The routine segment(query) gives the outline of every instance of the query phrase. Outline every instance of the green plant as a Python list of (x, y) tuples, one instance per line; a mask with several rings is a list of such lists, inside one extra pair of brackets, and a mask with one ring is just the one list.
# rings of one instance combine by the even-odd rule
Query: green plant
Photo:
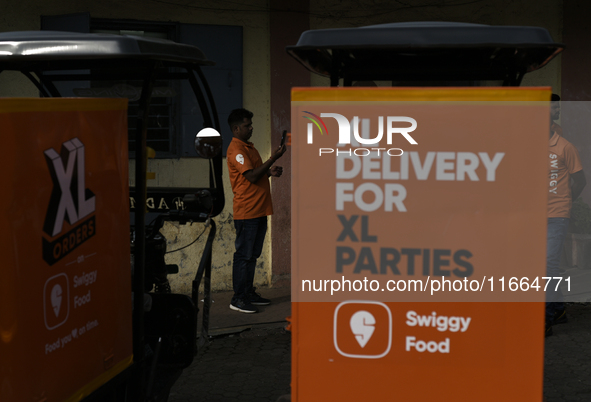
[(586, 234), (591, 234), (591, 207), (580, 198), (579, 198), (572, 203), (571, 216), (571, 221), (569, 226), (569, 230), (571, 233)]

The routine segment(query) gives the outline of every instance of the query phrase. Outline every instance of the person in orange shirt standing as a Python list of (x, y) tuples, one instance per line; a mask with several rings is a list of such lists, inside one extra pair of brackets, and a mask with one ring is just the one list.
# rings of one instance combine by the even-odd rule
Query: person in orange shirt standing
[[(559, 133), (551, 128), (549, 146), (549, 183), (548, 206), (547, 245), (547, 269), (546, 276), (551, 277), (560, 277), (559, 263), (563, 244), (568, 228), (572, 203), (581, 193), (586, 184), (586, 180), (578, 153), (575, 147)], [(556, 282), (554, 279), (548, 286), (546, 297), (546, 321), (545, 336), (552, 335), (552, 324), (563, 323), (567, 321), (565, 307), (563, 301), (563, 296), (559, 287), (556, 291)], [(557, 119), (556, 111), (561, 108), (553, 95), (551, 106), (551, 121)]]
[(254, 313), (258, 312), (256, 305), (269, 305), (271, 300), (261, 297), (253, 286), (256, 262), (262, 251), (265, 236), (267, 229), (267, 216), (272, 215), (273, 211), (270, 189), (269, 177), (280, 177), (282, 173), (282, 167), (272, 165), (284, 154), (286, 149), (284, 145), (275, 150), (267, 161), (263, 163), (261, 157), (252, 143), (248, 141), (251, 137), (253, 130), (252, 121), (253, 113), (245, 109), (237, 109), (232, 111), (228, 118), (228, 123), (233, 134), (233, 138), (227, 150), (227, 162), (232, 190), (234, 195), (233, 206), (233, 218), (236, 231), (235, 252), (233, 258), (233, 286), (234, 294), (230, 305), (230, 309), (245, 313)]

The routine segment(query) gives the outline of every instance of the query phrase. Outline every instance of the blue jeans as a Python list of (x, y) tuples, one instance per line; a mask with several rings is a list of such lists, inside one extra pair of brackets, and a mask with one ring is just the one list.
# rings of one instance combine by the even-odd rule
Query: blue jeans
[[(546, 276), (551, 277), (561, 277), (559, 266), (564, 241), (569, 225), (569, 218), (548, 218), (547, 233), (547, 259)], [(546, 296), (546, 322), (552, 323), (555, 312), (564, 310), (563, 295), (559, 287), (556, 291), (557, 280), (552, 280), (547, 287)]]
[(234, 295), (231, 302), (242, 300), (248, 303), (248, 297), (253, 291), (253, 284), (257, 259), (261, 254), (267, 229), (267, 216), (257, 218), (241, 220), (234, 220), (234, 225), (236, 230), (235, 251), (233, 258), (233, 285)]

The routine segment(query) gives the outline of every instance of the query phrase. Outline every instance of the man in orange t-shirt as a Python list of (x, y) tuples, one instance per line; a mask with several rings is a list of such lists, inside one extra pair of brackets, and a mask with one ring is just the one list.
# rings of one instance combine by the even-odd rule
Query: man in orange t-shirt
[[(578, 153), (575, 147), (557, 132), (551, 128), (549, 146), (549, 182), (548, 205), (547, 248), (547, 277), (560, 277), (559, 263), (564, 239), (567, 233), (572, 203), (581, 193), (586, 184), (585, 176)], [(546, 323), (545, 336), (552, 335), (552, 325), (567, 322), (563, 298), (560, 288), (556, 289), (556, 281), (552, 281), (548, 286), (546, 301)], [(554, 96), (551, 106), (551, 121), (556, 115), (556, 110), (560, 108)]]
[(227, 150), (227, 162), (232, 190), (234, 195), (233, 206), (233, 218), (236, 231), (235, 252), (233, 258), (233, 286), (234, 294), (230, 305), (230, 309), (245, 313), (254, 313), (258, 311), (255, 305), (269, 305), (271, 301), (262, 297), (255, 291), (253, 286), (256, 262), (261, 253), (267, 228), (267, 216), (272, 214), (273, 210), (270, 190), (269, 177), (280, 177), (282, 173), (282, 168), (278, 166), (273, 166), (274, 162), (282, 156), (286, 149), (285, 144), (272, 153), (270, 159), (263, 163), (259, 154), (252, 143), (248, 141), (251, 137), (253, 131), (252, 120), (253, 114), (245, 109), (237, 109), (232, 111), (228, 118), (228, 123), (233, 134), (233, 138)]

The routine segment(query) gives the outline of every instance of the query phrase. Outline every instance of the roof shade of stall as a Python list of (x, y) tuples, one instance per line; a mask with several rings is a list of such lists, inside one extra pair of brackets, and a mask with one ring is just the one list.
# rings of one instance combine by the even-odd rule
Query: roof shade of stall
[(0, 33), (0, 62), (14, 64), (51, 63), (60, 64), (60, 61), (77, 64), (85, 64), (83, 60), (90, 61), (118, 59), (141, 60), (157, 60), (175, 63), (188, 63), (200, 65), (213, 65), (214, 63), (206, 58), (202, 51), (195, 47), (157, 38), (135, 36), (104, 34), (93, 34), (50, 31), (21, 31), (15, 32)]
[(541, 68), (564, 49), (564, 45), (554, 42), (547, 29), (536, 27), (503, 26), (442, 22), (411, 22), (407, 23), (394, 23), (362, 27), (314, 30), (304, 31), (296, 45), (287, 47), (287, 52), (312, 72), (331, 78), (331, 85), (336, 86), (342, 77), (346, 86), (351, 85), (353, 81), (385, 80), (397, 85), (424, 83), (477, 85), (477, 81), (502, 81), (504, 85), (519, 85), (524, 74)]

